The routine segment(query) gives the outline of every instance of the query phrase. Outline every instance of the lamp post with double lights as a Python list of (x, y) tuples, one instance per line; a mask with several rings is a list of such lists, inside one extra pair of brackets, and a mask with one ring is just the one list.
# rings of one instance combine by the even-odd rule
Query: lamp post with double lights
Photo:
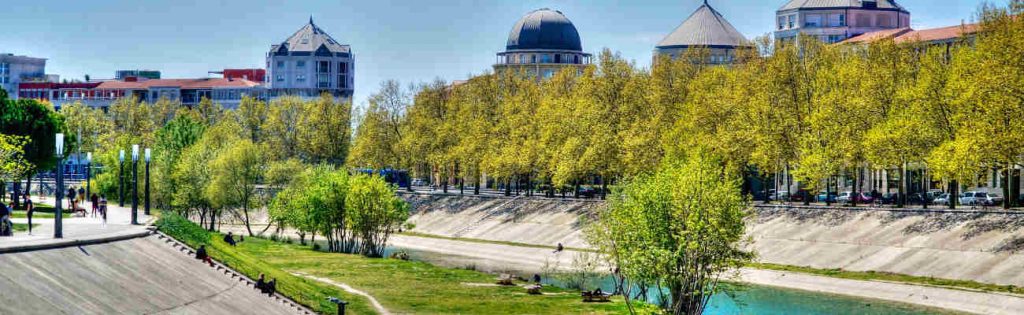
[(138, 225), (138, 185), (137, 181), (138, 177), (137, 170), (137, 164), (139, 157), (139, 145), (132, 145), (131, 153), (132, 171), (132, 199), (131, 222), (132, 225)]
[(145, 194), (144, 211), (145, 215), (150, 216), (150, 171), (151, 151), (150, 147), (144, 150), (145, 168), (145, 185), (144, 194)]
[(86, 170), (85, 168), (86, 176), (86, 199), (87, 197), (88, 199), (91, 194), (91, 179), (90, 181), (91, 173), (92, 152), (88, 152), (87, 154), (86, 152)]
[(55, 179), (57, 188), (55, 194), (55, 207), (54, 238), (62, 238), (62, 218), (63, 212), (62, 208), (63, 190), (63, 165), (64, 143), (64, 133), (56, 133), (55, 151), (55, 155), (57, 158), (57, 164), (56, 177)]
[(124, 207), (125, 192), (124, 185), (125, 178), (124, 173), (124, 168), (125, 152), (122, 148), (119, 153), (119, 201), (118, 200), (119, 207)]

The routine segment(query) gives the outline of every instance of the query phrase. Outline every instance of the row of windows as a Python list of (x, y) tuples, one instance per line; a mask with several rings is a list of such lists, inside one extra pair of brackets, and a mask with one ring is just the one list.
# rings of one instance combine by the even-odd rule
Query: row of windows
[(529, 64), (544, 63), (548, 64), (552, 63), (559, 64), (582, 64), (582, 59), (580, 55), (570, 54), (515, 54), (505, 56), (505, 64)]
[[(316, 64), (318, 73), (329, 73), (331, 70), (331, 63), (328, 61), (317, 61)], [(338, 73), (348, 73), (348, 62), (342, 62), (338, 63)], [(306, 61), (300, 60), (295, 62), (295, 69), (305, 69), (306, 65)], [(286, 61), (276, 61), (276, 70), (284, 70), (286, 67)]]
[[(842, 27), (847, 26), (846, 14), (805, 14), (803, 22), (803, 27)], [(780, 16), (778, 18), (777, 30), (792, 29), (797, 27), (797, 14), (790, 14), (792, 15)]]
[[(330, 88), (330, 78), (329, 74), (322, 73), (317, 75), (317, 82), (318, 87), (323, 88)], [(337, 76), (338, 88), (347, 88), (347, 76), (344, 74), (340, 74)], [(295, 78), (295, 82), (306, 82), (306, 76), (303, 74), (298, 74)], [(275, 82), (285, 82), (285, 75), (279, 75), (281, 74), (275, 76)]]
[(6, 84), (11, 83), (10, 80), (9, 76), (10, 70), (10, 64), (8, 63), (0, 63), (0, 84)]

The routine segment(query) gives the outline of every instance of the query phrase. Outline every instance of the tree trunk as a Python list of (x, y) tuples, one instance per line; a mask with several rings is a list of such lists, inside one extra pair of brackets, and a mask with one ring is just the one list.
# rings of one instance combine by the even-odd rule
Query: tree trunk
[(210, 224), (209, 231), (215, 231), (216, 211), (212, 211), (211, 209), (210, 214)]
[(949, 187), (948, 206), (949, 209), (956, 209), (958, 201), (958, 196), (959, 184), (957, 180), (950, 180)]
[(510, 177), (505, 180), (505, 196), (511, 196), (512, 191), (511, 190), (511, 177)]
[(857, 207), (857, 201), (860, 197), (858, 193), (858, 189), (860, 180), (860, 167), (854, 167), (853, 182), (853, 186), (851, 190), (850, 202), (853, 207)]
[(574, 192), (573, 196), (578, 199), (580, 197), (579, 195), (579, 191), (580, 185), (578, 180), (574, 181)]
[(897, 208), (904, 208), (906, 201), (906, 187), (907, 181), (906, 174), (907, 176), (906, 166), (905, 162), (900, 168), (900, 173), (899, 186), (897, 200)]
[(604, 177), (602, 177), (601, 180), (601, 200), (606, 200), (607, 190), (607, 182), (606, 182)]
[(253, 232), (252, 232), (249, 218), (248, 211), (247, 207), (243, 207), (244, 220), (245, 226), (247, 231), (250, 236), (254, 236)]
[(474, 195), (478, 195), (480, 194), (481, 178), (480, 174), (476, 174), (475, 179), (474, 191)]
[(1012, 162), (1008, 162), (1007, 167), (1004, 173), (1003, 180), (1003, 197), (1004, 195), (1003, 206), (1002, 204), (1004, 210), (1009, 210), (1011, 207), (1011, 189), (1012, 179), (1011, 175), (1013, 170), (1013, 166)]

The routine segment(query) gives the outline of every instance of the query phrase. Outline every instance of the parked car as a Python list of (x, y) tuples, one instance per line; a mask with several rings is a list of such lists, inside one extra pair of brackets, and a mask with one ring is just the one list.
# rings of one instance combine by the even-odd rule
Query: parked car
[(984, 204), (988, 206), (996, 206), (1000, 205), (1004, 202), (1004, 198), (996, 193), (989, 193), (988, 192), (987, 197), (984, 201)]
[(411, 181), (411, 185), (414, 186), (426, 186), (427, 184), (427, 183), (424, 179), (420, 178), (415, 178)]
[(773, 201), (777, 201), (781, 200), (783, 201), (792, 199), (788, 191), (781, 191), (777, 193), (774, 193), (774, 192), (769, 195), (769, 199)]
[(959, 199), (959, 203), (963, 205), (975, 206), (980, 205), (988, 205), (988, 193), (984, 192), (973, 191), (969, 191), (960, 195)]
[(881, 203), (884, 204), (895, 204), (899, 198), (899, 194), (897, 193), (884, 193), (880, 198)]
[(944, 193), (932, 199), (932, 204), (939, 205), (949, 205), (949, 195), (948, 193)]
[(871, 203), (874, 199), (868, 193), (859, 192), (855, 194), (849, 191), (838, 194), (837, 198), (836, 196), (836, 201), (840, 203), (847, 204), (851, 203), (851, 201), (855, 201), (858, 203)]
[(835, 202), (836, 200), (837, 194), (834, 192), (829, 192), (827, 196), (826, 197), (826, 192), (819, 192), (819, 194), (817, 195), (815, 200), (818, 202)]
[(580, 186), (578, 192), (580, 197), (585, 198), (592, 198), (596, 195), (597, 191), (593, 188), (588, 186)]
[(807, 190), (803, 189), (801, 189), (794, 194), (790, 196), (790, 201), (795, 202), (803, 202), (805, 197), (805, 196), (809, 196), (810, 194)]

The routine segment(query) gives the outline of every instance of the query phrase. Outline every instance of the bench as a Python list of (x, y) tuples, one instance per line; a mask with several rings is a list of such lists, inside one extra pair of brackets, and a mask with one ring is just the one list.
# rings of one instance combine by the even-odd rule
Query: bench
[(604, 292), (598, 292), (584, 291), (580, 293), (584, 303), (585, 302), (609, 302), (612, 295)]
[(509, 286), (514, 285), (514, 278), (512, 275), (508, 274), (502, 274), (496, 279), (496, 283), (499, 285)]

